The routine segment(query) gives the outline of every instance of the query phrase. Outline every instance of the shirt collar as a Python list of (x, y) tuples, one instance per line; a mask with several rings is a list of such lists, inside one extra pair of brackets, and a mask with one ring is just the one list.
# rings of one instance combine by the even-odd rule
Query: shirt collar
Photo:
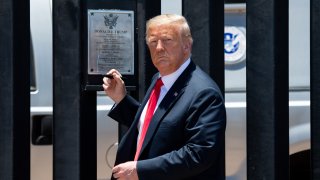
[(167, 91), (171, 88), (174, 83), (182, 73), (187, 67), (190, 63), (190, 58), (188, 58), (176, 71), (168, 75), (164, 76), (159, 75), (162, 79), (164, 85)]

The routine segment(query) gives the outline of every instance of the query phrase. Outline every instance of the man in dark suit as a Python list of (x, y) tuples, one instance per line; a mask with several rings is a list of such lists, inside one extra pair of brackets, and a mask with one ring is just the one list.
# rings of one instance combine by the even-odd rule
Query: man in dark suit
[[(155, 74), (144, 99), (140, 104), (126, 93), (125, 86), (120, 73), (114, 69), (108, 72), (114, 78), (104, 78), (104, 90), (116, 103), (108, 115), (115, 120), (130, 127), (119, 144), (112, 179), (153, 180), (178, 180), (183, 179), (198, 180), (220, 180), (225, 179), (224, 150), (226, 119), (226, 115), (223, 97), (216, 83), (196, 65), (191, 61), (192, 38), (189, 26), (185, 18), (179, 15), (159, 15), (147, 21), (146, 42), (150, 51), (153, 64), (158, 69), (159, 73)], [(152, 105), (156, 109), (149, 110)]]

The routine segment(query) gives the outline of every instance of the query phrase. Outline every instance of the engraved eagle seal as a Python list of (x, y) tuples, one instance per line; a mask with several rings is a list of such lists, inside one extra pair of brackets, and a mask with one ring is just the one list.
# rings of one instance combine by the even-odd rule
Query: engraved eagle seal
[(109, 27), (109, 29), (114, 29), (112, 28), (116, 27), (118, 18), (120, 16), (115, 15), (111, 13), (112, 14), (105, 15), (104, 18), (104, 22), (107, 27)]

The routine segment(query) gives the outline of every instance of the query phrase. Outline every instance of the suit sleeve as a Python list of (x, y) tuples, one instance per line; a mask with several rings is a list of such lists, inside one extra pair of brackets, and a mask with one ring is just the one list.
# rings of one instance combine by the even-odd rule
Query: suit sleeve
[(138, 101), (135, 100), (135, 99), (128, 95), (126, 95), (122, 101), (118, 104), (113, 107), (108, 114), (108, 116), (112, 118), (118, 122), (130, 127), (133, 120), (140, 105)]
[(215, 163), (217, 163), (219, 156), (224, 155), (224, 142), (226, 123), (226, 114), (223, 99), (219, 93), (213, 88), (209, 88), (202, 91), (194, 96), (186, 112), (180, 112), (189, 115), (183, 120), (185, 123), (185, 130), (184, 128), (185, 140), (184, 145), (179, 149), (175, 150), (154, 158), (138, 161), (137, 166), (138, 176), (139, 174), (139, 180), (153, 179), (154, 180), (162, 179), (171, 180), (181, 179), (194, 176), (205, 171)]

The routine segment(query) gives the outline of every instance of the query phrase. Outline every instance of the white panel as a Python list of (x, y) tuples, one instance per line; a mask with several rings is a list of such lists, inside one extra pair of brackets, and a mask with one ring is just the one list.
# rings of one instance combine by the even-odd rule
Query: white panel
[(161, 0), (161, 14), (178, 14), (182, 15), (182, 0)]
[(289, 3), (289, 79), (290, 87), (309, 87), (310, 83), (309, 84), (310, 79), (309, 74), (310, 76), (310, 7), (310, 1), (308, 0), (300, 1), (302, 0), (290, 0)]

